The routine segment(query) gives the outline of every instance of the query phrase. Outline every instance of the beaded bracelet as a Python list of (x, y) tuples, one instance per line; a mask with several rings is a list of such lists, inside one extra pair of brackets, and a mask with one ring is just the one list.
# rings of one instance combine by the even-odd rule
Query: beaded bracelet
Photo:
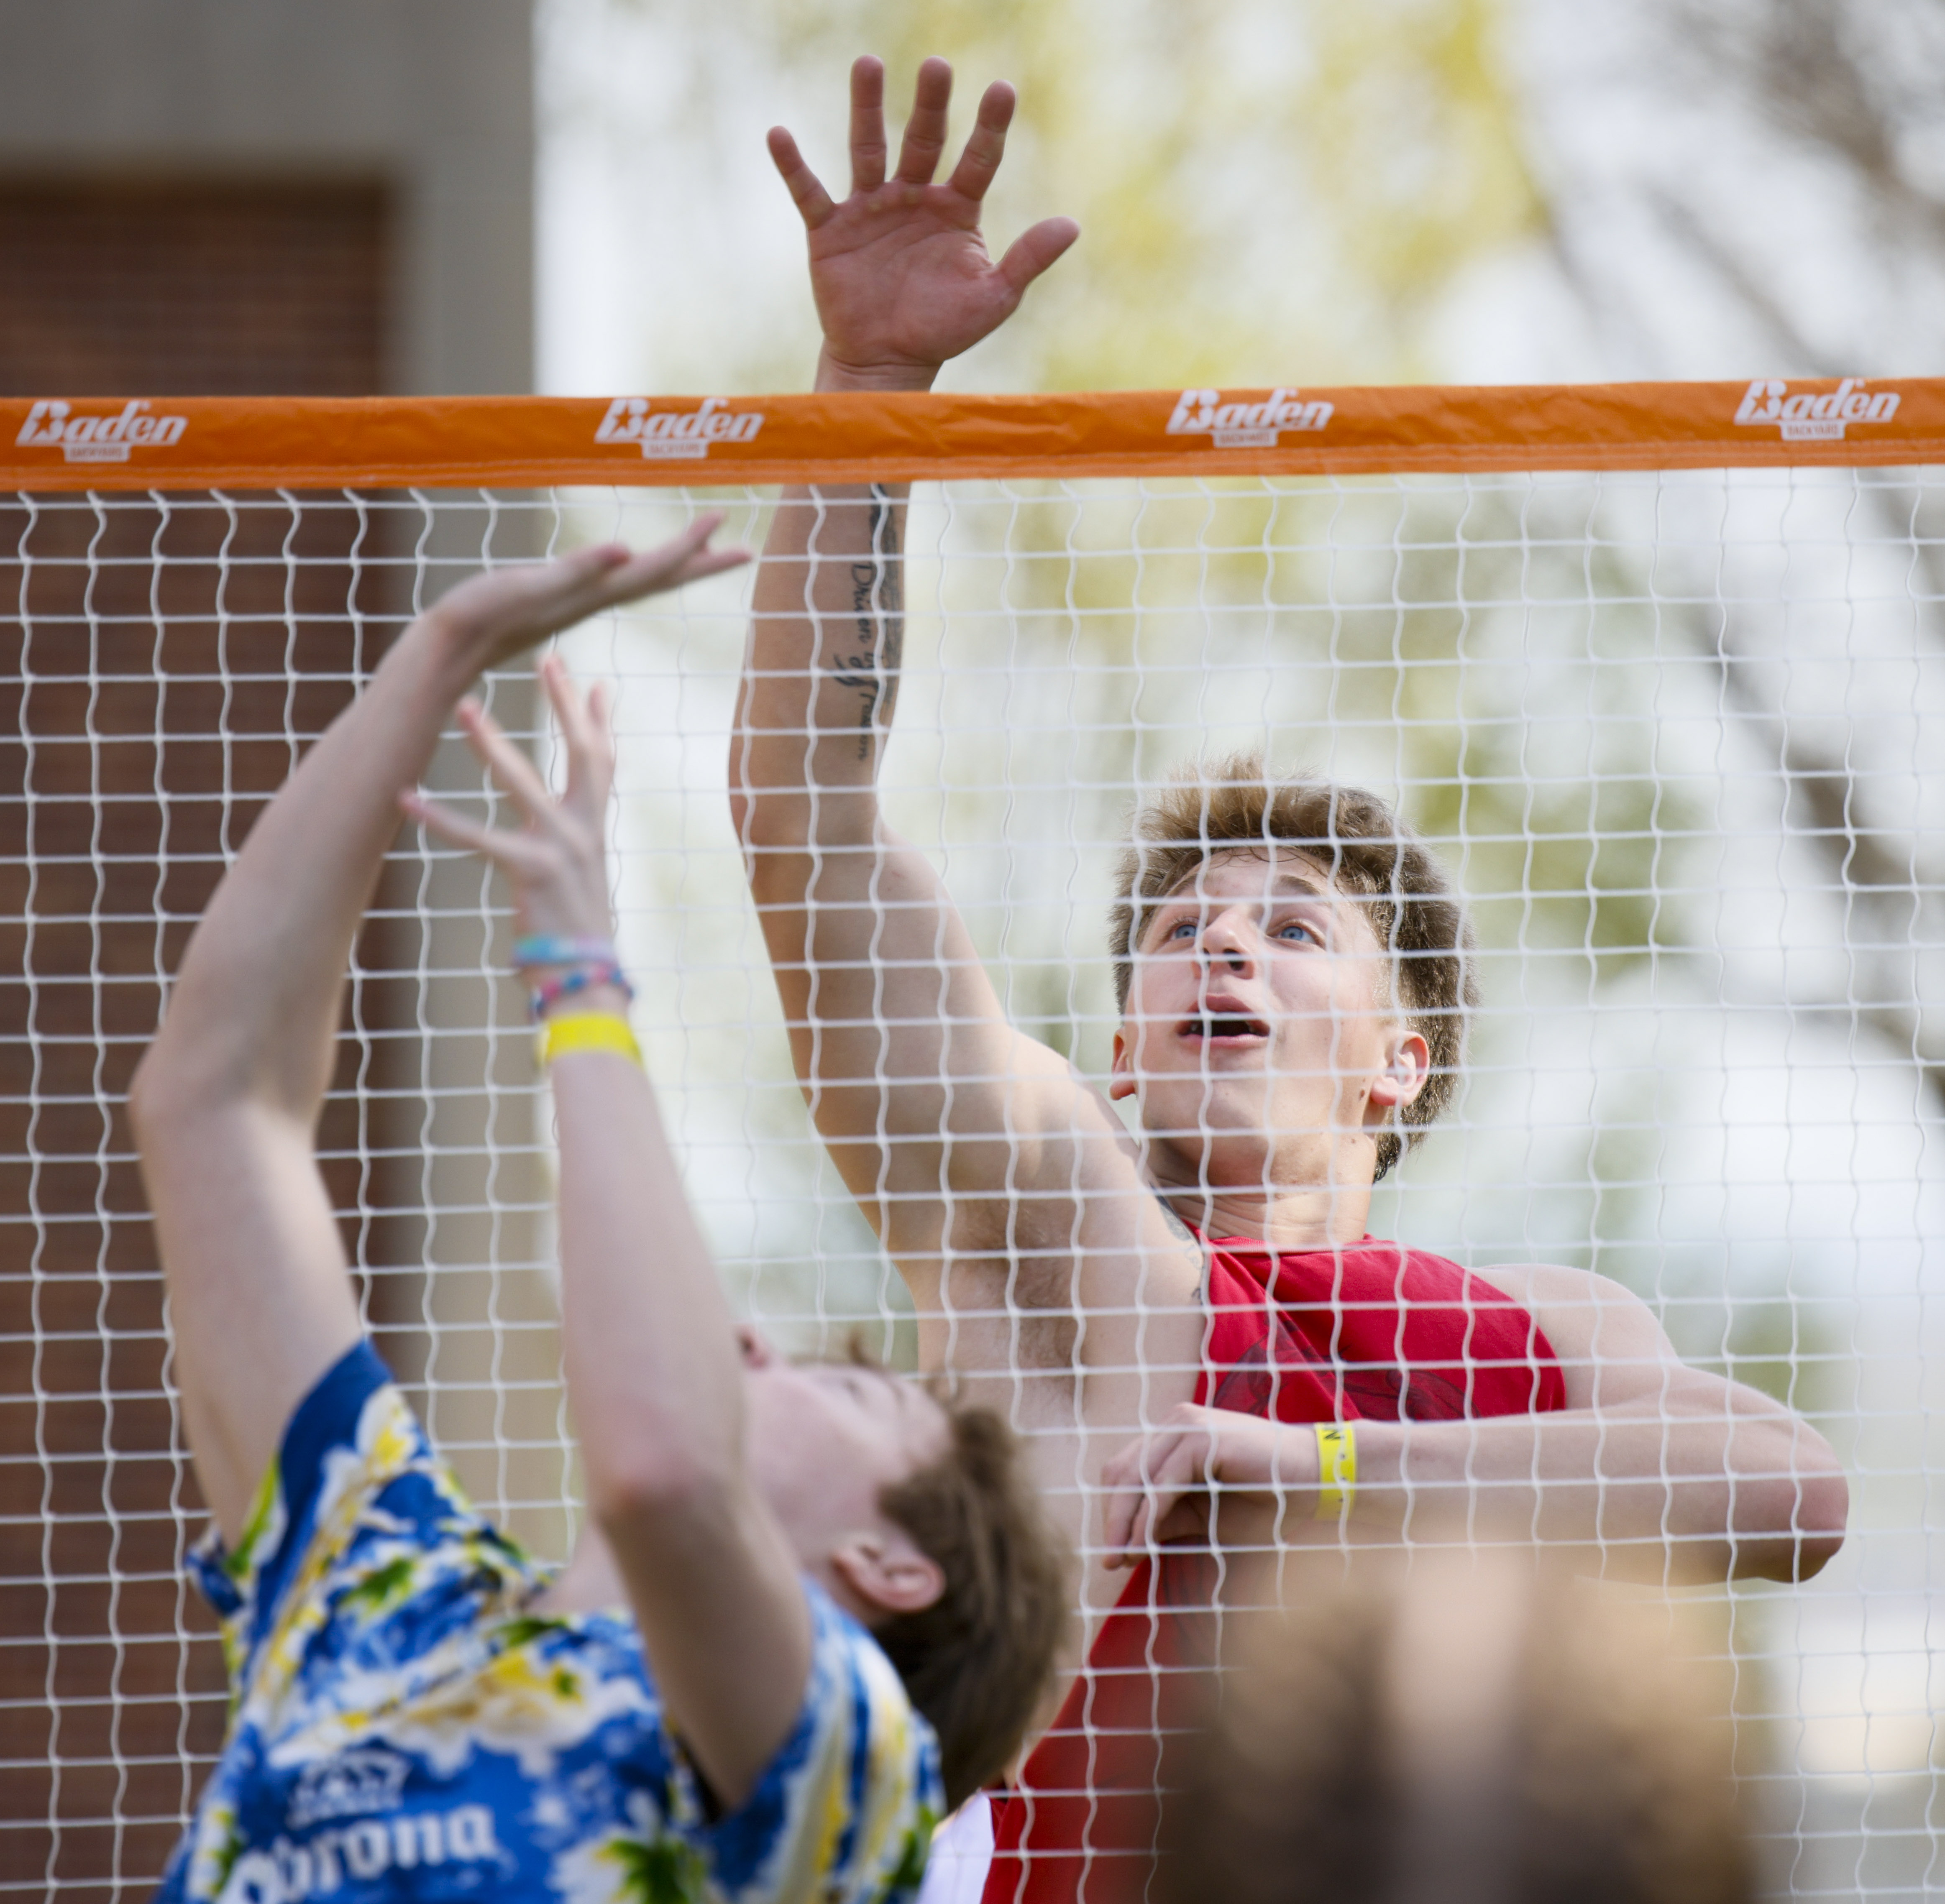
[(544, 1018), (556, 1003), (596, 985), (609, 985), (620, 991), (631, 1003), (636, 993), (617, 963), (580, 965), (559, 977), (539, 981), (532, 986), (531, 1000), (532, 1015), (537, 1021)]
[(533, 935), (516, 939), (513, 951), (513, 964), (517, 971), (548, 966), (616, 966), (618, 963), (617, 948), (612, 938), (589, 935)]

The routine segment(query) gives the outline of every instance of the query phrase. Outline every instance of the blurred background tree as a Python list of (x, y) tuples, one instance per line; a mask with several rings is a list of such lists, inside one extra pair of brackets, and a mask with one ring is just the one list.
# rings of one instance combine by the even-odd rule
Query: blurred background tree
[[(756, 181), (767, 206), (741, 189), (769, 113), (788, 119), (828, 183), (843, 180), (843, 72), (858, 51), (883, 57), (895, 116), (926, 54), (945, 52), (957, 72), (954, 130), (962, 137), (980, 89), (996, 77), (1013, 82), (1023, 103), (988, 223), (997, 239), (1056, 209), (1080, 220), (1082, 244), (1034, 294), (1034, 321), (1014, 325), (950, 374), (985, 387), (1133, 387), (1210, 377), (1235, 384), (1388, 380), (1436, 372), (1433, 331), (1449, 293), (1484, 262), (1536, 239), (1543, 226), (1501, 42), (1501, 0), (1376, 0), (1352, 8), (1312, 0), (935, 0), (892, 8), (877, 0), (731, 0), (681, 19), (643, 0), (557, 0), (553, 123), (583, 139), (622, 97), (639, 137), (670, 156), (643, 170), (657, 223), (683, 218), (699, 170), (737, 178), (738, 245), (781, 264), (793, 248), (781, 188)], [(680, 314), (657, 312), (658, 387), (677, 380), (747, 388), (799, 385), (810, 362), (802, 316), (778, 313), (774, 282), (755, 322), (694, 331)], [(643, 92), (615, 85), (615, 61), (640, 65), (651, 97), (681, 70), (681, 110), (655, 131), (632, 117)]]
[(988, 80), (1011, 79), (1023, 103), (990, 223), (1000, 236), (1053, 210), (1080, 220), (1082, 245), (1034, 294), (1033, 314), (954, 371), (962, 387), (1105, 387), (1210, 379), (1233, 384), (1919, 371), (1930, 363), (1945, 263), (1945, 14), (1932, 0), (737, 0), (681, 10), (649, 0), (542, 0), (547, 381), (555, 387), (798, 387), (811, 347), (794, 217), (761, 149), (765, 125), (786, 119), (827, 174), (843, 177), (843, 69), (860, 50), (886, 58), (895, 109), (926, 52), (954, 60), (960, 131)]

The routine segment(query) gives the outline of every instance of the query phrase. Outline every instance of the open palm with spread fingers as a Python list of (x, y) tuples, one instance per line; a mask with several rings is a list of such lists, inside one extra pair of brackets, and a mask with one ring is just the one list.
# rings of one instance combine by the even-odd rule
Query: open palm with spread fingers
[(1011, 315), (1028, 285), (1073, 243), (1079, 227), (1068, 218), (1045, 219), (1018, 238), (996, 264), (988, 252), (979, 226), (982, 200), (999, 168), (1016, 99), (1011, 87), (996, 82), (982, 97), (974, 128), (948, 180), (933, 182), (945, 149), (952, 76), (946, 61), (932, 57), (922, 64), (895, 169), (888, 177), (882, 63), (865, 57), (851, 69), (850, 195), (836, 202), (806, 164), (790, 133), (779, 127), (769, 133), (769, 149), (807, 226), (812, 289), (824, 331), (828, 384), (925, 388), (940, 365), (981, 340)]
[(473, 673), (498, 667), (547, 636), (606, 610), (725, 571), (749, 559), (747, 550), (710, 548), (710, 540), (723, 519), (720, 510), (702, 513), (670, 541), (638, 553), (618, 542), (593, 546), (544, 562), (516, 564), (475, 575), (451, 588), (422, 619)]

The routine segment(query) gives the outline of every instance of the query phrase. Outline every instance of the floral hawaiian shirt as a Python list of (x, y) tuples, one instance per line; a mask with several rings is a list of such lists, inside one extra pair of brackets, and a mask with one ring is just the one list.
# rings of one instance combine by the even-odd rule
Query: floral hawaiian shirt
[(550, 1576), (471, 1508), (374, 1351), (362, 1344), (339, 1361), (300, 1406), (236, 1550), (205, 1541), (193, 1563), (222, 1619), (234, 1693), (227, 1743), (158, 1893), (158, 1903), (294, 1904), (306, 1899), (615, 1900), (615, 1904), (784, 1904), (905, 1899), (916, 1892), (942, 1798), (936, 1742), (870, 1634), (806, 1582), (815, 1631), (812, 1668), (797, 1726), (742, 1806), (720, 1814), (667, 1726), (634, 1623), (621, 1612), (547, 1616), (529, 1611)]

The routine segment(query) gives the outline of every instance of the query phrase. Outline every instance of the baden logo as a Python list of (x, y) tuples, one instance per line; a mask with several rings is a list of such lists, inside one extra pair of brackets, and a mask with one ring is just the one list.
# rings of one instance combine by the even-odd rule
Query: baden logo
[(1751, 381), (1734, 414), (1736, 425), (1778, 425), (1783, 441), (1842, 439), (1848, 422), (1887, 422), (1895, 413), (1901, 400), (1898, 392), (1867, 392), (1863, 379), (1845, 377), (1832, 392), (1789, 393), (1783, 380), (1759, 379)]
[(700, 459), (707, 456), (712, 445), (720, 442), (746, 442), (755, 439), (764, 422), (763, 412), (730, 411), (725, 399), (706, 398), (698, 408), (652, 410), (651, 399), (636, 396), (614, 399), (595, 433), (595, 441), (603, 443), (636, 443), (646, 459)]
[(1278, 387), (1266, 401), (1223, 402), (1222, 393), (1212, 390), (1185, 389), (1166, 427), (1169, 434), (1208, 434), (1216, 448), (1275, 448), (1283, 430), (1321, 430), (1329, 422), (1335, 406), (1323, 400), (1302, 401), (1296, 390)]
[(186, 428), (187, 417), (179, 414), (155, 415), (147, 400), (130, 399), (119, 413), (73, 414), (71, 404), (59, 399), (35, 401), (15, 439), (20, 447), (61, 448), (67, 463), (126, 462), (134, 446), (166, 447), (180, 440)]

